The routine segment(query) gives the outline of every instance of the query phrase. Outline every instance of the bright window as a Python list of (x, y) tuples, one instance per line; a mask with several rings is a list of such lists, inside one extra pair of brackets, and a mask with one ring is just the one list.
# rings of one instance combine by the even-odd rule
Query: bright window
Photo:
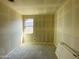
[(27, 34), (32, 34), (33, 32), (33, 19), (26, 19), (24, 22), (24, 33)]

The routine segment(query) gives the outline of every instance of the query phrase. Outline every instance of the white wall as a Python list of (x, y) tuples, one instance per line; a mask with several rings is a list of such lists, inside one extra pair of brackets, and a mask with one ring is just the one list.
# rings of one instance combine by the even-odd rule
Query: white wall
[(18, 13), (12, 9), (5, 5), (1, 3), (0, 4), (0, 55), (5, 55), (15, 48), (21, 44), (21, 40), (22, 30), (22, 16)]
[(24, 17), (24, 21), (25, 20), (29, 18), (33, 18), (34, 20), (34, 29), (33, 27), (34, 31), (33, 34), (27, 35), (25, 35), (24, 41), (25, 43), (32, 42), (32, 43), (35, 42), (33, 43), (44, 44), (53, 44), (54, 36), (54, 15), (50, 14), (45, 14), (47, 15), (24, 15), (23, 19)]
[[(79, 0), (68, 0), (65, 2), (66, 3), (62, 5), (57, 11), (55, 17), (55, 40), (54, 40), (56, 47), (62, 40), (64, 42), (74, 49), (74, 50), (79, 51)], [(60, 54), (61, 54), (61, 53), (60, 52)], [(63, 59), (63, 58), (62, 57), (62, 59)], [(68, 58), (67, 57), (67, 59), (68, 59)]]

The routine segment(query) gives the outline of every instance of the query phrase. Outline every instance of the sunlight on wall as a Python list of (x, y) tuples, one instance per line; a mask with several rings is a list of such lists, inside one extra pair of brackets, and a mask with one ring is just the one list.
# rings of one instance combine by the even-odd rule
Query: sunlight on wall
[(22, 31), (21, 40), (21, 45), (23, 45), (23, 39), (24, 35)]

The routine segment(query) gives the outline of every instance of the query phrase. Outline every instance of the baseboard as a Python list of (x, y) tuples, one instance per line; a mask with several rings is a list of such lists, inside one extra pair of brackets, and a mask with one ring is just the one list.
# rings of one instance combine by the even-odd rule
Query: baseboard
[(53, 46), (54, 45), (53, 42), (28, 42), (23, 44), (25, 44), (25, 45), (29, 44), (36, 45), (46, 45)]

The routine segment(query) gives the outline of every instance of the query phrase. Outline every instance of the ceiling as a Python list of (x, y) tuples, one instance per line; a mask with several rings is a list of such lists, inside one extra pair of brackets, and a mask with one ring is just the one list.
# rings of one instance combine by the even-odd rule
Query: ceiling
[(59, 7), (67, 0), (15, 0), (15, 2), (10, 2), (7, 0), (1, 0), (1, 2), (2, 2), (14, 9), (23, 15), (30, 15), (43, 14), (47, 14), (54, 13), (57, 9)]

